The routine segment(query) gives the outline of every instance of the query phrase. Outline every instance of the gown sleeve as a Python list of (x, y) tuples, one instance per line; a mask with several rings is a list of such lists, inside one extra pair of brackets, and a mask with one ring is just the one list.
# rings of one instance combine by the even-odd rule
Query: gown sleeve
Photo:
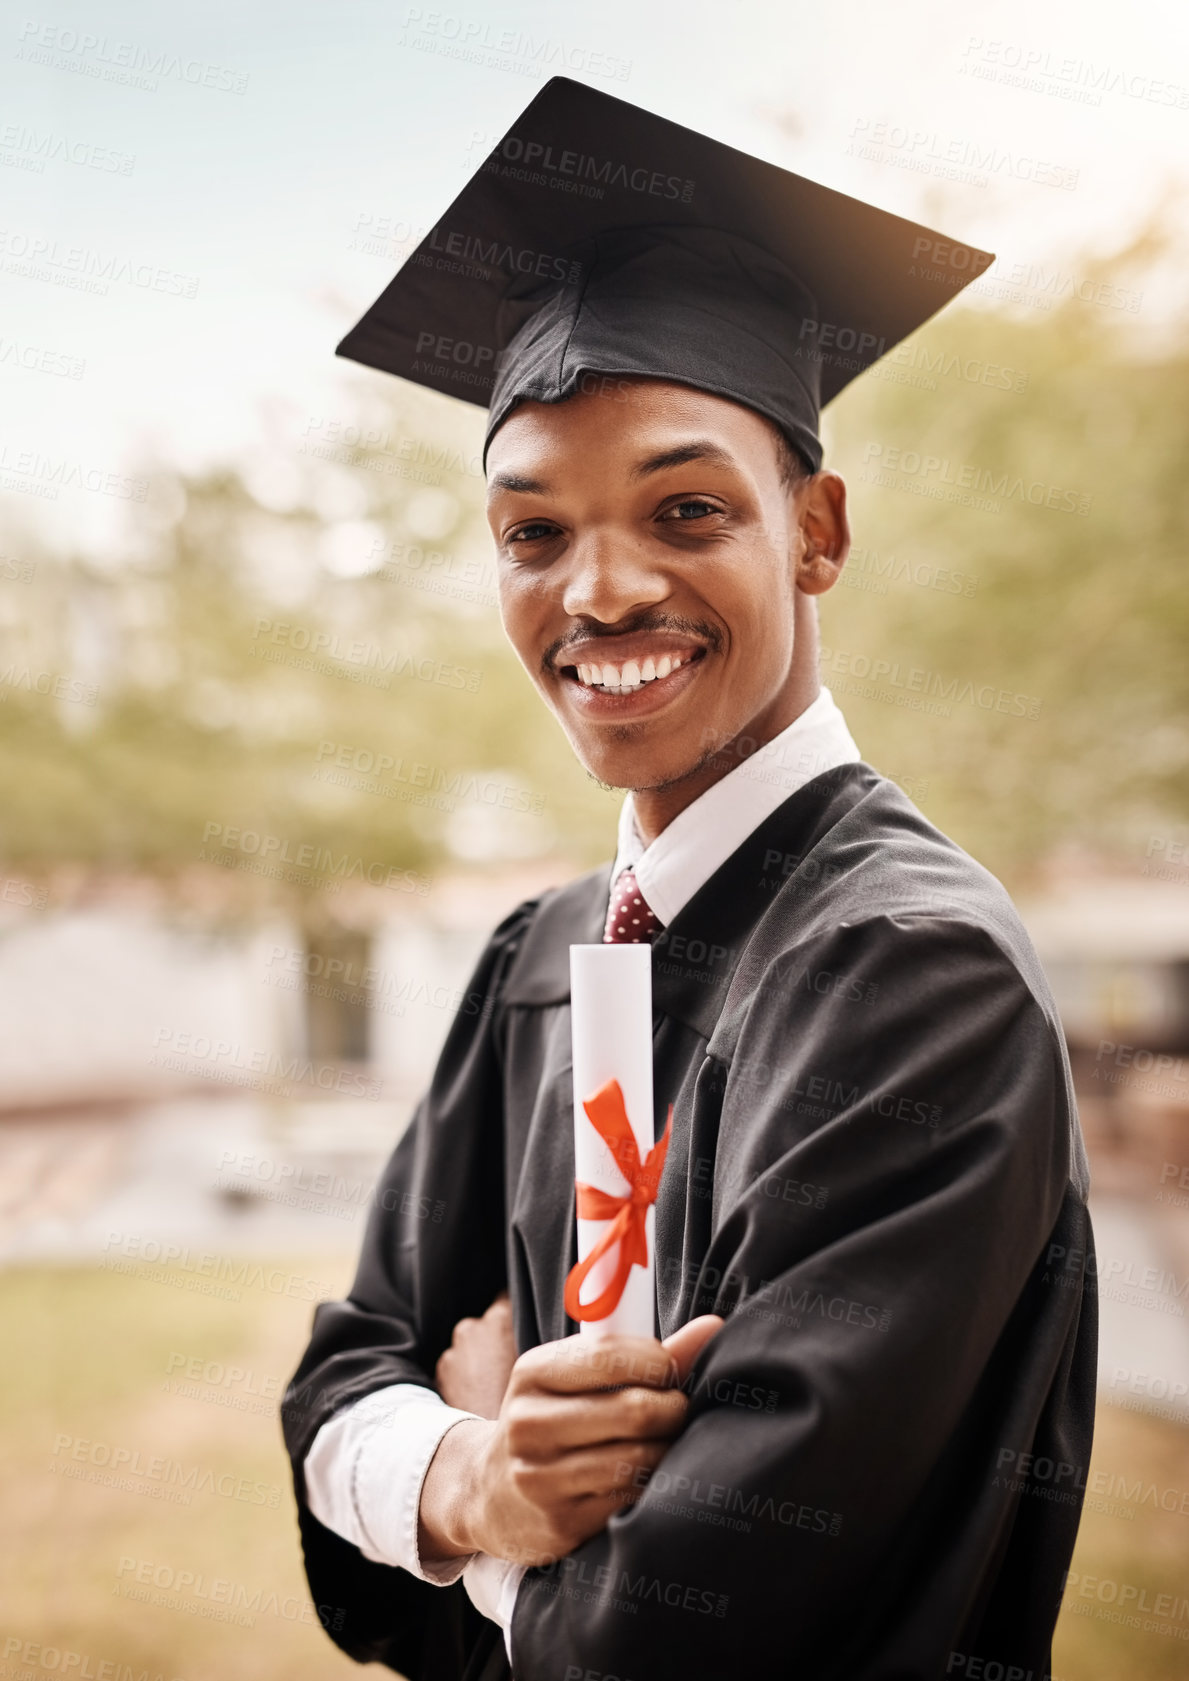
[(321, 1303), (315, 1311), (310, 1342), (282, 1402), (282, 1423), (293, 1474), (307, 1578), (321, 1624), (341, 1648), (359, 1662), (381, 1661), (411, 1677), (460, 1678), (479, 1647), (501, 1641), (500, 1632), (473, 1608), (461, 1582), (444, 1588), (419, 1580), (406, 1571), (367, 1560), (359, 1549), (318, 1522), (308, 1506), (302, 1465), (320, 1426), (340, 1408), (390, 1384), (413, 1383), (434, 1388), (434, 1369), (460, 1317), (480, 1316), (506, 1283), (500, 994), (517, 947), (535, 908), (536, 900), (519, 905), (494, 931), (471, 977), (441, 1051), (435, 1074), (377, 1184), (354, 1281), (346, 1300)]
[[(1040, 1417), (1058, 1415), (1082, 1296), (1043, 1281), (1045, 1249), (1085, 1205), (1067, 1194), (1071, 1124), (1059, 1041), (1043, 1008), (990, 934), (956, 919), (884, 916), (836, 929), (768, 963), (728, 1061), (701, 1072), (721, 1095), (711, 1246), (689, 1269), (700, 1278), (692, 1309), (728, 1315), (688, 1378), (689, 1418), (638, 1501), (565, 1559), (525, 1574), (511, 1625), (516, 1681), (556, 1681), (566, 1674), (699, 1680), (739, 1674), (840, 1681), (937, 1676), (982, 1609), (1017, 1513), (1001, 1456), (1029, 1449)], [(1032, 1561), (1056, 1613), (1065, 1558), (1058, 1547)], [(1016, 1626), (1021, 1645), (1047, 1645), (1046, 1629)], [(1071, 1551), (1078, 1514), (1057, 1518)]]

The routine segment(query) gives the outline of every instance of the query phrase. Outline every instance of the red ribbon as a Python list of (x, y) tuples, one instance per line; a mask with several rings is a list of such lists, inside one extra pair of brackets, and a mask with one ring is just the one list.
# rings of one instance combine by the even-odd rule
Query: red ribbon
[[(618, 1080), (611, 1079), (582, 1104), (585, 1112), (609, 1148), (630, 1189), (626, 1195), (616, 1196), (576, 1181), (578, 1218), (613, 1221), (583, 1261), (570, 1270), (565, 1286), (564, 1304), (567, 1315), (575, 1321), (596, 1321), (608, 1317), (619, 1303), (632, 1265), (647, 1265), (646, 1215), (648, 1207), (655, 1203), (671, 1132), (672, 1107), (670, 1103), (664, 1132), (642, 1164)], [(619, 1247), (616, 1273), (607, 1287), (593, 1303), (583, 1304), (580, 1299), (581, 1286), (597, 1262), (618, 1242)]]

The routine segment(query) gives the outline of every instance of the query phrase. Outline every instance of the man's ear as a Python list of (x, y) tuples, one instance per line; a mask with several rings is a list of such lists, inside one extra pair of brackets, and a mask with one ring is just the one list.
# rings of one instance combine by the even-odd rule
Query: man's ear
[(840, 475), (830, 470), (822, 470), (798, 487), (799, 526), (803, 542), (803, 549), (797, 565), (796, 585), (806, 594), (815, 595), (825, 593), (835, 584), (849, 553), (851, 540), (847, 509), (846, 485)]

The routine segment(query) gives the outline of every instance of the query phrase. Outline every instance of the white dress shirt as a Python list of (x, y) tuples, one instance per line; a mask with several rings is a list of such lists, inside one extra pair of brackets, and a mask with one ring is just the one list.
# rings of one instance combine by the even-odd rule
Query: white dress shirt
[[(438, 1565), (421, 1563), (418, 1550), (419, 1505), (425, 1474), (442, 1438), (456, 1423), (478, 1415), (448, 1406), (433, 1389), (403, 1382), (384, 1388), (339, 1411), (319, 1430), (304, 1462), (308, 1505), (318, 1521), (358, 1547), (368, 1560), (405, 1568), (421, 1579), (443, 1587), (461, 1579), (477, 1609), (503, 1627), (510, 1659), (510, 1618), (524, 1567), (479, 1553)], [(693, 801), (646, 847), (639, 832), (631, 793), (626, 794), (619, 816), (617, 856), (608, 883), (608, 893), (623, 868), (633, 867), (641, 892), (661, 923), (666, 924), (762, 822), (797, 789), (825, 771), (861, 758), (831, 692), (825, 688), (798, 718)]]

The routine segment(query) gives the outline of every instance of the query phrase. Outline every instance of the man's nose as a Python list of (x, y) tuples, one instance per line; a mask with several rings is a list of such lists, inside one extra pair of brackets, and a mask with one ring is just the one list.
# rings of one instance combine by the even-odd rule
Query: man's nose
[(669, 596), (671, 585), (666, 573), (638, 539), (618, 532), (587, 532), (571, 544), (562, 564), (565, 568), (561, 603), (568, 616), (592, 618), (604, 623), (615, 623), (643, 607), (654, 605)]

